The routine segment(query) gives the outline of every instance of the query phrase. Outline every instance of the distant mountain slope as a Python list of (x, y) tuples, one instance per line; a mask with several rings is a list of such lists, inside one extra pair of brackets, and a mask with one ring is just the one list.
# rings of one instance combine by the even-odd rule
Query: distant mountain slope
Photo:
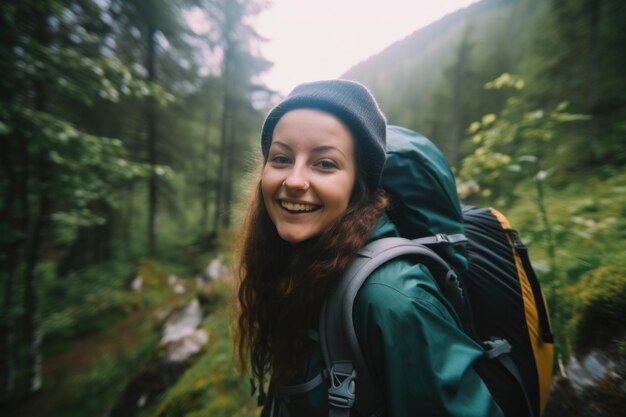
[[(420, 131), (441, 142), (465, 129), (472, 120), (500, 105), (497, 98), (483, 99), (483, 84), (504, 72), (520, 72), (527, 56), (532, 53), (533, 32), (540, 0), (483, 0), (468, 7), (452, 13), (390, 46), (379, 53), (351, 68), (343, 77), (360, 81), (371, 88), (379, 100), (391, 123), (400, 124)], [(449, 147), (443, 145), (444, 152), (451, 153)]]

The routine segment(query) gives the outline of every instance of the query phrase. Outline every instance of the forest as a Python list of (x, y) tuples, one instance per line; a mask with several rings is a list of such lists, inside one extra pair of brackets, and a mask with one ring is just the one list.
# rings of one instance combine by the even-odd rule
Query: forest
[[(258, 51), (263, 38), (252, 22), (269, 3), (259, 0), (4, 0), (0, 5), (0, 408), (12, 416), (141, 416), (258, 416), (248, 377), (236, 373), (229, 336), (230, 262), (248, 179), (259, 167), (258, 143), (262, 119), (279, 95), (261, 82), (261, 75), (272, 66)], [(375, 94), (390, 123), (422, 132), (444, 151), (456, 174), (459, 195), (465, 203), (495, 207), (506, 214), (527, 245), (549, 306), (556, 339), (553, 394), (544, 416), (618, 416), (626, 405), (626, 71), (626, 3), (618, 0), (482, 0), (417, 31), (348, 70), (340, 77), (362, 81)]]

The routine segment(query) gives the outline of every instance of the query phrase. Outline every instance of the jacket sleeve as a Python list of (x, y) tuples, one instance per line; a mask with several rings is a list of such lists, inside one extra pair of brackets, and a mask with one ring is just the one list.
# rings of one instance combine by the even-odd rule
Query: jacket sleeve
[(371, 275), (358, 292), (354, 307), (354, 319), (355, 329), (366, 361), (374, 379), (380, 384), (386, 403), (386, 417), (444, 416), (471, 417), (503, 416), (502, 412), (472, 365), (483, 353), (482, 348), (462, 331), (447, 301), (443, 299), (427, 268), (401, 260), (397, 260), (385, 265)]

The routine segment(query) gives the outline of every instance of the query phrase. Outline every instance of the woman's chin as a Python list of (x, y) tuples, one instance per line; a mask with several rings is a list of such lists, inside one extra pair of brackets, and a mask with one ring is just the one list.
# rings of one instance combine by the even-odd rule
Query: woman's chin
[(313, 231), (303, 230), (278, 230), (279, 237), (285, 241), (292, 244), (296, 244), (301, 243), (310, 239), (318, 235), (320, 233), (314, 233)]

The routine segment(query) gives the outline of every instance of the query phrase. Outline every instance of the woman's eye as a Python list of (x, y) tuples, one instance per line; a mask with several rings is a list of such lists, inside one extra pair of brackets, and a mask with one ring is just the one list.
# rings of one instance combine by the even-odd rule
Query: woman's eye
[(271, 158), (271, 162), (278, 164), (287, 164), (289, 163), (289, 159), (285, 156), (280, 155), (276, 155)]
[(337, 166), (333, 161), (329, 160), (320, 160), (317, 165), (321, 168), (324, 169), (333, 169), (337, 168)]

